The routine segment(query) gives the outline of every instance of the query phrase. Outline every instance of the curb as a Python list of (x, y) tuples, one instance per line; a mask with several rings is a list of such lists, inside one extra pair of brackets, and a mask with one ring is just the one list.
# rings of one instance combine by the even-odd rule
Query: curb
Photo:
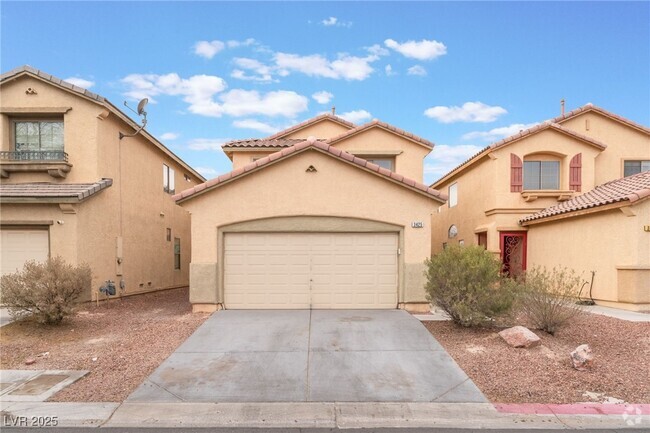
[(650, 405), (582, 404), (561, 405), (549, 404), (432, 403), (239, 403), (48, 403), (6, 402), (1, 404), (2, 414), (1, 427), (37, 427), (31, 423), (35, 419), (56, 418), (58, 427), (171, 428), (235, 427), (247, 428), (404, 428), (402, 427), (485, 429), (501, 430), (527, 428), (563, 429), (606, 428), (613, 429), (634, 427), (641, 428), (650, 426)]

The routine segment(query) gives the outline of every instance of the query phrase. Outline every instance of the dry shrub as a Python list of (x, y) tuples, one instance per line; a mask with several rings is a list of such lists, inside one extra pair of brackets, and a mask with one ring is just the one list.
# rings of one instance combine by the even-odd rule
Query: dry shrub
[(518, 308), (526, 319), (534, 328), (542, 330), (552, 335), (583, 311), (583, 307), (576, 303), (582, 282), (582, 278), (573, 270), (561, 267), (550, 269), (535, 267), (524, 274), (520, 281), (523, 289)]
[(67, 263), (60, 257), (55, 257), (44, 262), (28, 261), (22, 270), (15, 273), (5, 275), (0, 278), (0, 301), (7, 306), (11, 315), (16, 318), (31, 317), (38, 322), (44, 324), (59, 324), (65, 317), (74, 313), (74, 309), (81, 294), (90, 290), (92, 282), (92, 273), (90, 268), (86, 263), (75, 267)]
[(427, 261), (427, 283), (425, 288), (430, 301), (441, 308), (455, 323), (465, 327), (480, 326), (492, 323), (509, 312), (515, 299), (517, 286), (510, 280), (503, 277), (500, 272), (501, 264), (492, 254), (479, 246), (454, 246), (447, 248)]

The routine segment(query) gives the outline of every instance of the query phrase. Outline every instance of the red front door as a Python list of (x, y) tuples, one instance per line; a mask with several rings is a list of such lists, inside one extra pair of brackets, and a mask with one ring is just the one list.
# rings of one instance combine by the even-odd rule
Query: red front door
[(501, 258), (503, 266), (503, 271), (507, 276), (516, 277), (526, 270), (526, 259), (527, 241), (526, 232), (500, 232), (500, 242)]

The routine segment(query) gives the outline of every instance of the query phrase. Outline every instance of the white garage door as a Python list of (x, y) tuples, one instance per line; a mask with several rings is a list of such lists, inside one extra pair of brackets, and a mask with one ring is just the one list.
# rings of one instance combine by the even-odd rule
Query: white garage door
[(44, 261), (48, 259), (49, 251), (49, 241), (48, 230), (44, 229), (40, 230), (34, 230), (2, 229), (0, 239), (0, 270), (2, 275), (14, 272), (21, 269), (26, 261), (31, 260)]
[(290, 309), (313, 308), (317, 309), (386, 308), (396, 308), (398, 280), (397, 234), (391, 233), (230, 233), (225, 235), (224, 287), (225, 291), (225, 307), (232, 309)]

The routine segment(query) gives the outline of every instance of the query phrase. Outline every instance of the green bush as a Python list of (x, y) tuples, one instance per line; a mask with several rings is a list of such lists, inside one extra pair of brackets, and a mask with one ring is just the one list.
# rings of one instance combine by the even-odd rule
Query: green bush
[(66, 317), (74, 313), (74, 309), (81, 294), (90, 290), (92, 282), (92, 274), (90, 268), (86, 263), (75, 267), (65, 262), (60, 256), (41, 263), (33, 261), (28, 261), (22, 270), (12, 274), (3, 275), (0, 279), (0, 286), (1, 302), (7, 306), (11, 315), (16, 318), (30, 316), (39, 323), (46, 324), (58, 324)]
[(562, 267), (549, 269), (536, 267), (524, 273), (520, 280), (524, 288), (517, 308), (534, 328), (542, 330), (552, 335), (558, 330), (583, 311), (582, 307), (576, 303), (583, 280), (572, 270)]
[(491, 253), (479, 246), (450, 246), (427, 261), (427, 282), (426, 289), (429, 300), (443, 310), (457, 324), (468, 327), (479, 326), (494, 322), (498, 318), (507, 314), (512, 307), (516, 294), (516, 284), (510, 280), (501, 276), (501, 264)]

